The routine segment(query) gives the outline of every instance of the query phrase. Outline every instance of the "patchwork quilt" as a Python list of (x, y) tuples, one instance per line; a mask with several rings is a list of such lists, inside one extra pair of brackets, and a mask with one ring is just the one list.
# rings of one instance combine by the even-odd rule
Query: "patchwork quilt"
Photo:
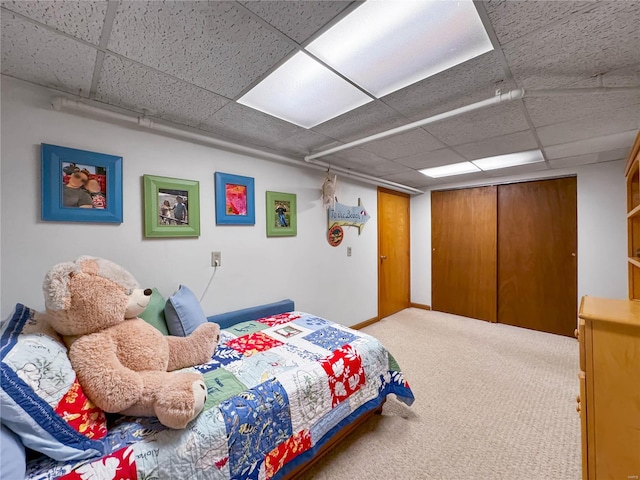
[(108, 454), (102, 457), (79, 461), (59, 462), (43, 457), (27, 464), (27, 476), (32, 479), (99, 480), (188, 478), (193, 479), (279, 479), (309, 459), (339, 430), (365, 412), (376, 409), (390, 393), (410, 406), (414, 397), (396, 362), (388, 351), (373, 337), (304, 312), (290, 312), (239, 324), (222, 331), (219, 345), (210, 362), (193, 368), (203, 373), (208, 390), (208, 398), (203, 412), (183, 430), (170, 430), (153, 418), (120, 417), (102, 440)]

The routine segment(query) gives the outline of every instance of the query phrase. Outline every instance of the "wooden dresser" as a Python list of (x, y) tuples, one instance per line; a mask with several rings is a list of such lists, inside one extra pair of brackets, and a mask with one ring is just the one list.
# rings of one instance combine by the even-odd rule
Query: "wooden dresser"
[(581, 301), (578, 332), (580, 355), (580, 393), (577, 406), (581, 419), (582, 443), (582, 467), (584, 480), (640, 480), (640, 301), (606, 299), (586, 296)]

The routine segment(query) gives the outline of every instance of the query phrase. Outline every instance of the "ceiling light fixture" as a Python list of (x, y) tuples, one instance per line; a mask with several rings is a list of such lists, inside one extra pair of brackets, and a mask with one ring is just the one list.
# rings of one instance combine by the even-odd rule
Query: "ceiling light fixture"
[(303, 52), (298, 52), (238, 100), (239, 103), (305, 128), (310, 128), (374, 100)]
[(503, 168), (534, 163), (543, 162), (544, 158), (540, 150), (529, 150), (531, 151), (526, 151), (484, 158), (471, 161), (471, 162), (482, 170), (490, 170)]
[(423, 174), (430, 177), (435, 178), (471, 173), (480, 171), (479, 168), (470, 162), (462, 162), (458, 163), (418, 170)]
[(492, 50), (492, 45), (472, 0), (449, 1), (435, 0), (377, 0), (366, 2), (310, 43), (306, 49), (321, 60), (378, 98), (400, 89)]

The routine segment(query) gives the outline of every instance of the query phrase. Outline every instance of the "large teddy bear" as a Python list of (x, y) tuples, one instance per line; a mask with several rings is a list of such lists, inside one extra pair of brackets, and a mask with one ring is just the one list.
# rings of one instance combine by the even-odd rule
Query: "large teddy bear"
[(142, 290), (132, 275), (119, 265), (105, 259), (83, 256), (74, 261), (56, 265), (46, 274), (43, 286), (48, 323), (63, 336), (69, 348), (70, 361), (86, 394), (93, 403), (106, 412), (145, 416), (156, 416), (162, 424), (175, 429), (183, 428), (200, 413), (206, 400), (206, 386), (200, 373), (172, 371), (208, 362), (213, 354), (219, 339), (220, 327), (214, 323), (204, 323), (187, 337), (164, 336), (155, 328), (137, 317), (150, 302), (151, 289)]

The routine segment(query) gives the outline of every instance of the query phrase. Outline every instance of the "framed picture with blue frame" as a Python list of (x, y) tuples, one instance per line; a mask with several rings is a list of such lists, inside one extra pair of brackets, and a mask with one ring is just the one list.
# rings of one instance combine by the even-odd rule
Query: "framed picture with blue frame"
[(255, 202), (254, 179), (250, 177), (228, 174), (227, 173), (215, 172), (214, 176), (215, 180), (215, 199), (216, 225), (255, 225)]
[(123, 223), (122, 157), (42, 143), (41, 148), (42, 180), (41, 185), (42, 206), (41, 219), (47, 221), (89, 222), (98, 223)]

